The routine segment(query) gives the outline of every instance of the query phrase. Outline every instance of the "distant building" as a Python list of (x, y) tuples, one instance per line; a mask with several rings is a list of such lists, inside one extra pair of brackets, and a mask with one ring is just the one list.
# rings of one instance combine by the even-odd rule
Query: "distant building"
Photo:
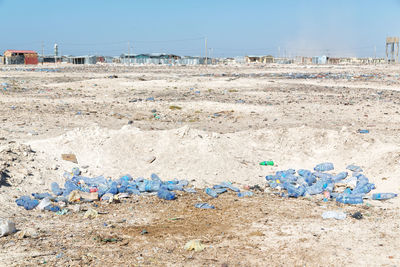
[(312, 58), (312, 63), (315, 64), (327, 64), (328, 62), (328, 57), (324, 55), (325, 56), (313, 57)]
[(156, 53), (153, 53), (149, 54), (123, 54), (120, 56), (121, 60), (121, 63), (125, 63), (125, 64), (129, 63), (136, 64), (153, 64), (157, 65), (162, 64), (175, 64), (176, 59), (177, 60), (181, 58), (180, 57), (176, 55), (170, 54)]
[(68, 57), (68, 62), (74, 64), (96, 64), (97, 62), (97, 57), (95, 56), (85, 55), (87, 56), (74, 56)]
[(245, 57), (245, 62), (248, 63), (273, 63), (275, 62), (274, 57), (270, 55), (264, 56), (256, 56), (250, 55)]
[(4, 53), (4, 63), (7, 64), (18, 64), (33, 65), (37, 65), (38, 63), (38, 55), (35, 51), (27, 50), (6, 50)]

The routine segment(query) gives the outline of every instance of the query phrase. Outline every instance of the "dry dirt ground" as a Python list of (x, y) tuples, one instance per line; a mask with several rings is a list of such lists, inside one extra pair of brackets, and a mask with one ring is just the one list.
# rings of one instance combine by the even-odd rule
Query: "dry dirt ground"
[[(382, 202), (368, 200), (362, 205), (339, 205), (333, 201), (325, 202), (319, 197), (295, 199), (282, 198), (266, 186), (264, 176), (285, 168), (311, 168), (319, 162), (332, 161), (340, 172), (350, 163), (361, 164), (366, 174), (377, 187), (376, 192), (400, 192), (400, 91), (400, 67), (383, 65), (352, 66), (245, 65), (235, 66), (84, 66), (46, 66), (0, 68), (0, 172), (0, 217), (13, 220), (19, 230), (16, 234), (0, 238), (0, 266), (104, 266), (305, 266), (400, 266), (400, 198)], [(87, 176), (103, 175), (114, 178), (129, 173), (136, 177), (157, 173), (164, 179), (174, 178), (187, 179), (200, 190), (198, 194), (179, 193), (175, 201), (163, 201), (152, 195), (128, 198), (113, 204), (97, 203), (71, 205), (69, 214), (62, 215), (34, 210), (26, 211), (14, 203), (17, 197), (35, 192), (48, 191), (51, 181), (63, 182), (62, 173), (78, 165)], [(238, 186), (259, 185), (263, 191), (255, 190), (255, 197), (239, 198), (231, 192), (212, 199), (203, 193), (201, 188), (227, 180)], [(321, 214), (328, 210), (344, 210), (348, 215), (345, 220), (323, 220)], [(202, 252), (186, 251), (183, 246), (192, 239), (199, 239), (206, 247)], [(216, 210), (201, 210), (194, 207), (197, 202), (207, 202), (216, 206)], [(79, 164), (63, 161), (61, 153), (75, 153)], [(84, 218), (83, 214), (89, 207), (102, 213), (93, 219)], [(263, 160), (275, 160), (276, 166), (267, 168), (257, 164)], [(349, 216), (357, 210), (364, 215), (359, 221)], [(359, 134), (358, 129), (369, 129), (369, 134)]]

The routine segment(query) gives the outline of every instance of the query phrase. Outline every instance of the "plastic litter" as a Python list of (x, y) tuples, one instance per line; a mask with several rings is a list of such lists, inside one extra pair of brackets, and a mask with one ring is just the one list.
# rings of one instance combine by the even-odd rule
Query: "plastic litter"
[(207, 203), (199, 203), (195, 204), (196, 209), (197, 208), (206, 209), (215, 209), (215, 206), (211, 205)]
[(98, 212), (96, 210), (89, 208), (91, 209), (89, 209), (85, 212), (84, 217), (85, 218), (93, 219), (98, 217)]
[(355, 212), (355, 213), (351, 215), (351, 217), (356, 219), (359, 220), (363, 218), (363, 216), (361, 212)]
[(72, 162), (77, 164), (78, 162), (76, 157), (75, 154), (62, 154), (61, 156), (63, 160)]
[(0, 217), (0, 237), (6, 236), (16, 232), (15, 223), (11, 221), (6, 219), (1, 219)]
[(346, 217), (346, 213), (339, 211), (327, 211), (322, 214), (323, 219), (334, 219), (332, 218), (339, 220), (344, 220)]
[[(347, 169), (353, 171), (352, 176), (348, 176), (348, 172), (342, 172), (335, 174), (328, 173), (327, 171), (334, 169), (333, 163), (328, 162), (315, 165), (314, 172), (304, 169), (299, 169), (296, 176), (296, 170), (291, 169), (279, 171), (272, 175), (268, 175), (265, 177), (270, 187), (287, 191), (287, 193), (281, 193), (280, 196), (296, 197), (323, 194), (323, 200), (326, 202), (332, 199), (336, 199), (337, 202), (345, 204), (361, 204), (368, 193), (374, 189), (375, 189), (375, 185), (369, 182), (369, 180), (365, 175), (361, 173), (362, 169), (354, 164), (347, 166)], [(393, 193), (390, 193), (391, 195), (376, 196), (376, 198), (384, 199), (387, 197), (394, 197)]]
[(39, 203), (39, 201), (35, 199), (32, 199), (28, 196), (22, 196), (16, 200), (16, 202), (18, 206), (22, 206), (27, 210), (31, 210), (35, 208)]
[(48, 197), (45, 197), (47, 198), (42, 199), (38, 205), (37, 207), (39, 210), (43, 210), (48, 206), (52, 205), (52, 203)]
[(195, 252), (199, 252), (203, 250), (204, 250), (205, 246), (203, 244), (202, 245), (200, 240), (191, 240), (185, 244), (184, 249), (188, 251), (194, 250)]
[(158, 191), (157, 195), (160, 199), (171, 200), (175, 199), (175, 193), (162, 188)]
[(239, 197), (250, 197), (254, 195), (254, 193), (250, 191), (243, 191), (245, 192), (240, 192), (236, 195)]
[(259, 165), (266, 166), (274, 166), (274, 162), (272, 161), (263, 161), (259, 163)]
[(376, 193), (372, 195), (372, 199), (375, 200), (385, 200), (397, 197), (397, 194), (393, 193)]
[(64, 215), (68, 214), (69, 210), (65, 208), (66, 209), (63, 209), (59, 211), (56, 212), (57, 215)]
[(334, 169), (333, 163), (327, 162), (325, 163), (321, 163), (315, 166), (314, 169), (316, 171), (320, 172), (329, 171)]
[(214, 190), (210, 188), (206, 188), (205, 191), (205, 193), (214, 198), (218, 197), (218, 193)]
[(351, 164), (347, 166), (346, 169), (347, 169), (354, 172), (363, 172), (362, 168), (358, 166)]

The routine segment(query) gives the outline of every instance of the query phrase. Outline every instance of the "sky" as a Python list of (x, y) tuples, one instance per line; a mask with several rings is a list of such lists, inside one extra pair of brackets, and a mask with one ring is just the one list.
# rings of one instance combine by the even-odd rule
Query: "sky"
[(228, 57), (250, 55), (297, 56), (318, 56), (318, 55), (372, 57), (385, 57), (385, 37), (390, 36), (400, 36), (400, 0), (248, 0), (56, 0), (0, 0), (0, 23), (1, 27), (0, 54), (7, 49), (30, 49), (41, 53), (43, 47), (45, 54), (54, 54), (54, 43), (58, 44), (62, 55), (83, 55), (90, 54), (115, 56), (124, 53), (170, 53), (182, 55), (204, 56), (207, 42), (207, 54), (212, 57)]

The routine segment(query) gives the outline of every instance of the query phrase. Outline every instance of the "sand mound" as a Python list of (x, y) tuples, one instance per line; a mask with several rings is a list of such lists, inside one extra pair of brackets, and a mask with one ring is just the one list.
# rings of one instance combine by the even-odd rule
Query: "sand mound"
[[(56, 138), (30, 142), (31, 147), (38, 152), (38, 160), (49, 166), (60, 165), (56, 177), (47, 177), (46, 185), (55, 180), (62, 181), (62, 171), (71, 169), (75, 164), (61, 160), (61, 153), (72, 153), (76, 155), (80, 166), (90, 176), (104, 175), (115, 178), (128, 172), (135, 177), (148, 177), (153, 171), (165, 179), (188, 179), (198, 186), (217, 183), (226, 180), (241, 184), (263, 184), (265, 175), (280, 169), (291, 168), (313, 168), (318, 162), (333, 161), (338, 172), (343, 170), (349, 164), (354, 163), (363, 167), (366, 174), (378, 187), (378, 191), (387, 190), (398, 192), (400, 183), (396, 177), (399, 173), (400, 147), (395, 144), (382, 142), (383, 138), (372, 133), (365, 135), (351, 132), (344, 128), (340, 131), (334, 131), (304, 127), (283, 130), (265, 129), (224, 134), (213, 133), (196, 130), (185, 127), (172, 130), (150, 131), (142, 131), (131, 126), (125, 126), (118, 130), (113, 130), (96, 127), (74, 130)], [(270, 167), (258, 166), (261, 160), (274, 160), (278, 166)], [(151, 164), (150, 160), (156, 158)]]
[(37, 172), (34, 163), (35, 153), (30, 146), (22, 144), (16, 143), (12, 143), (0, 148), (0, 186), (17, 186), (25, 181), (29, 176), (34, 176)]

